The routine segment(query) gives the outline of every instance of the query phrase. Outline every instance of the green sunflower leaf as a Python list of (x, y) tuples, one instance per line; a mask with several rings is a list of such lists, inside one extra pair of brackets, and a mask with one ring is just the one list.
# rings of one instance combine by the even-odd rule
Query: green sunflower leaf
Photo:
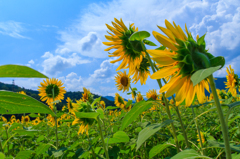
[(91, 105), (92, 108), (94, 108), (94, 105), (101, 100), (101, 97), (97, 98), (96, 98)]
[(141, 113), (146, 110), (150, 108), (155, 101), (151, 101), (147, 102), (145, 101), (141, 101), (135, 104), (134, 105), (132, 109), (127, 113), (122, 121), (122, 125), (120, 130), (123, 130), (137, 118), (138, 118)]
[(88, 113), (84, 112), (75, 112), (76, 117), (81, 118), (90, 118), (97, 119), (97, 118), (99, 115), (99, 113), (95, 112), (86, 112)]
[(128, 135), (123, 131), (119, 131), (115, 133), (114, 132), (112, 139), (111, 137), (108, 141), (108, 138), (105, 139), (105, 143), (109, 142), (107, 143), (109, 144), (113, 144), (118, 143), (129, 142), (130, 139)]
[(220, 69), (221, 66), (218, 66), (214, 67), (210, 67), (206, 69), (202, 69), (195, 72), (191, 77), (191, 81), (193, 82), (193, 86), (197, 85), (199, 83), (206, 78), (212, 74), (216, 71)]
[(118, 109), (118, 107), (112, 106), (108, 106), (107, 105), (106, 110)]
[(5, 159), (5, 155), (1, 152), (0, 153), (0, 159)]
[(138, 32), (134, 32), (131, 36), (129, 40), (132, 41), (138, 40), (139, 41), (143, 41), (143, 39), (150, 37), (150, 33), (146, 31), (136, 31)]
[(42, 154), (47, 154), (45, 153), (49, 150), (47, 149), (52, 145), (41, 143), (35, 150), (37, 156), (41, 155)]
[(129, 100), (126, 105), (125, 108), (127, 108), (132, 104), (132, 100)]
[(164, 143), (165, 144), (160, 144), (156, 146), (155, 146), (150, 150), (149, 154), (149, 158), (151, 159), (152, 158), (159, 153), (162, 152), (162, 151), (170, 146), (172, 146), (172, 144)]
[[(225, 148), (225, 144), (221, 142), (219, 142), (215, 140), (209, 140), (208, 142), (208, 146), (211, 147), (221, 148)], [(230, 147), (232, 151), (239, 152), (240, 154), (240, 147), (239, 147), (236, 145), (230, 144)]]
[(4, 65), (0, 66), (0, 77), (15, 77), (32, 78), (48, 78), (48, 77), (37, 71), (27, 66), (15, 65)]
[(220, 70), (225, 64), (225, 58), (222, 56), (217, 56), (219, 57), (215, 57), (211, 59), (210, 60), (211, 67), (219, 66), (220, 65), (221, 66)]
[(156, 50), (163, 50), (167, 47), (163, 46), (161, 46), (155, 49)]
[(31, 158), (31, 157), (34, 152), (35, 151), (29, 150), (25, 150), (27, 151), (21, 151), (16, 155), (15, 159), (27, 159)]
[(42, 113), (51, 114), (52, 116), (56, 116), (55, 115), (51, 109), (47, 106), (41, 102), (29, 96), (18, 93), (12, 92), (10, 91), (0, 90), (0, 114), (14, 114), (33, 113)]
[(196, 159), (200, 158), (204, 159), (202, 158), (207, 159), (211, 159), (210, 157), (204, 156), (200, 154), (196, 151), (192, 149), (187, 149), (185, 150), (184, 150), (172, 157), (171, 159)]
[(162, 128), (168, 125), (174, 121), (172, 120), (168, 119), (163, 122), (161, 123), (156, 123), (152, 124), (149, 126), (148, 126), (141, 131), (140, 132), (138, 136), (137, 142), (137, 146), (136, 150), (138, 150), (143, 143), (150, 137)]

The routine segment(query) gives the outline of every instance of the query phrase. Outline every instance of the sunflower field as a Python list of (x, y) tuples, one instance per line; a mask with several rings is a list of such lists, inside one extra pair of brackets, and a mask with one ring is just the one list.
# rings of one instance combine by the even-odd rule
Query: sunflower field
[[(102, 42), (109, 47), (104, 51), (116, 50), (108, 55), (115, 58), (111, 63), (121, 62), (116, 71), (118, 71), (115, 80), (118, 90), (132, 96), (131, 100), (126, 101), (116, 92), (115, 97), (115, 106), (108, 106), (99, 98), (94, 99), (89, 89), (83, 88), (82, 98), (74, 101), (67, 97), (67, 104), (61, 110), (57, 110), (56, 105), (64, 99), (65, 90), (62, 82), (54, 78), (50, 78), (27, 66), (13, 65), (6, 65), (0, 66), (0, 77), (45, 78), (38, 88), (40, 99), (48, 104), (46, 105), (27, 95), (23, 92), (13, 92), (0, 90), (0, 159), (73, 159), (77, 158), (90, 159), (198, 159), (240, 159), (240, 97), (239, 93), (240, 81), (230, 65), (227, 72), (226, 90), (216, 89), (213, 76), (214, 72), (224, 67), (225, 59), (221, 56), (216, 57), (207, 51), (204, 36), (197, 36), (195, 41), (185, 24), (185, 34), (180, 26), (165, 20), (166, 27), (157, 26), (164, 34), (153, 31), (153, 35), (160, 44), (158, 45), (148, 40), (150, 33), (146, 31), (139, 31), (132, 23), (127, 28), (123, 21), (115, 18), (111, 26), (106, 24), (108, 29), (106, 37), (107, 42)], [(159, 88), (151, 89), (144, 95), (136, 88), (131, 88), (131, 83), (136, 83), (140, 80), (141, 85), (145, 84), (148, 77), (157, 80)], [(14, 115), (7, 119), (7, 114), (22, 114), (21, 119), (17, 119)], [(145, 45), (156, 46), (155, 50), (147, 50)], [(124, 68), (124, 72), (119, 71)]]

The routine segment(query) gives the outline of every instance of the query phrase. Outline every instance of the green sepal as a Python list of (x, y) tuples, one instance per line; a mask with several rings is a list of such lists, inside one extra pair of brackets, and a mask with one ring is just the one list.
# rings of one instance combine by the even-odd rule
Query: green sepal
[(165, 46), (161, 46), (155, 49), (156, 50), (165, 50), (166, 47)]
[(205, 40), (204, 40), (206, 33), (198, 39), (197, 42), (198, 45), (204, 45), (205, 47)]
[(144, 39), (143, 38), (143, 43), (150, 46), (158, 46), (156, 44), (151, 41)]
[[(146, 50), (145, 45), (144, 46), (142, 43), (144, 39), (150, 37), (150, 33), (146, 31), (139, 31), (135, 32), (130, 36), (129, 41), (133, 48), (135, 50), (139, 52), (144, 51)], [(142, 48), (142, 44), (143, 46)]]
[[(140, 52), (144, 51), (141, 44), (141, 41), (135, 40), (134, 41), (130, 41), (130, 45), (131, 44), (133, 49), (139, 52)], [(145, 50), (146, 50), (146, 49), (145, 48)]]

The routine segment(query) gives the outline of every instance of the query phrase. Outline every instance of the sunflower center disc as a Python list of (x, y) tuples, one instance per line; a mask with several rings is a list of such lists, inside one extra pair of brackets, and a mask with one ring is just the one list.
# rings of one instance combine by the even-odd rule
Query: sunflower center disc
[(46, 89), (46, 93), (48, 97), (53, 97), (52, 92), (53, 87), (54, 89), (54, 97), (57, 97), (59, 93), (59, 87), (58, 86), (54, 84), (49, 84), (51, 85), (48, 85)]
[(157, 99), (157, 96), (156, 95), (152, 95), (151, 98), (155, 100)]
[(128, 78), (126, 77), (122, 77), (120, 81), (123, 86), (126, 87), (128, 86)]

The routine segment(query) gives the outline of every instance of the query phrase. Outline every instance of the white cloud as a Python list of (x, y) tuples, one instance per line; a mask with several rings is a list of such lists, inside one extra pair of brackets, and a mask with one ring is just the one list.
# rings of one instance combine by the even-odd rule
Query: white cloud
[(14, 38), (25, 38), (29, 39), (29, 38), (20, 34), (24, 31), (26, 30), (23, 27), (23, 23), (12, 21), (8, 21), (6, 22), (0, 22), (0, 34), (6, 35), (10, 36)]
[(227, 66), (229, 69), (229, 65), (231, 65), (231, 68), (234, 69), (234, 73), (236, 74), (240, 74), (240, 70), (238, 69), (239, 67), (240, 55), (235, 58), (227, 62), (224, 67), (220, 70), (216, 71), (214, 74), (215, 77), (226, 77), (227, 73), (226, 71), (227, 69), (226, 70)]
[(35, 61), (31, 60), (27, 63), (32, 64), (34, 64), (34, 62)]
[(228, 1), (221, 0), (214, 3), (209, 3), (206, 7), (208, 10), (207, 15), (206, 13), (201, 15), (202, 18), (200, 22), (196, 21), (190, 28), (190, 29), (194, 35), (198, 34), (203, 35), (207, 30), (206, 39), (205, 37), (207, 46), (205, 47), (210, 50), (208, 51), (210, 52), (216, 56), (223, 55), (227, 58), (230, 54), (226, 55), (224, 50), (233, 50), (235, 49), (239, 46), (240, 42), (240, 6), (238, 1), (234, 0)]
[(58, 26), (52, 25), (42, 25), (43, 27), (50, 28), (58, 28)]
[(101, 95), (101, 91), (100, 93), (99, 90), (94, 88), (94, 87), (88, 85), (84, 85), (84, 81), (87, 79), (80, 77), (82, 76), (78, 76), (76, 73), (72, 72), (65, 77), (59, 77), (58, 79), (62, 81), (64, 84), (65, 90), (70, 91), (78, 91), (83, 92), (83, 87), (84, 87), (90, 90), (90, 92), (97, 95)]
[(82, 59), (75, 53), (74, 53), (67, 58), (63, 57), (59, 55), (54, 55), (49, 52), (45, 52), (45, 54), (41, 57), (43, 58), (47, 58), (43, 61), (42, 66), (44, 68), (43, 73), (47, 75), (55, 76), (63, 71), (67, 68), (73, 67), (77, 65), (87, 63), (91, 63), (89, 62), (91, 61)]
[(59, 45), (57, 49), (56, 48), (56, 53), (63, 54), (69, 53), (72, 52), (76, 52), (84, 56), (90, 57), (101, 58), (106, 58), (107, 56), (107, 54), (99, 50), (103, 50), (103, 45), (96, 32), (90, 32), (85, 36), (81, 36), (81, 34), (76, 31), (77, 32), (62, 32), (60, 33), (62, 37), (61, 36), (61, 41), (65, 42), (64, 43), (63, 45)]
[(101, 84), (105, 83), (108, 83), (110, 79), (111, 81), (112, 79), (113, 74), (112, 67), (113, 67), (111, 63), (110, 62), (111, 60), (109, 59), (107, 60), (105, 60), (101, 63), (100, 68), (95, 70), (93, 74), (90, 74), (90, 75), (87, 80), (84, 80), (83, 83), (85, 86), (99, 86), (100, 82)]

